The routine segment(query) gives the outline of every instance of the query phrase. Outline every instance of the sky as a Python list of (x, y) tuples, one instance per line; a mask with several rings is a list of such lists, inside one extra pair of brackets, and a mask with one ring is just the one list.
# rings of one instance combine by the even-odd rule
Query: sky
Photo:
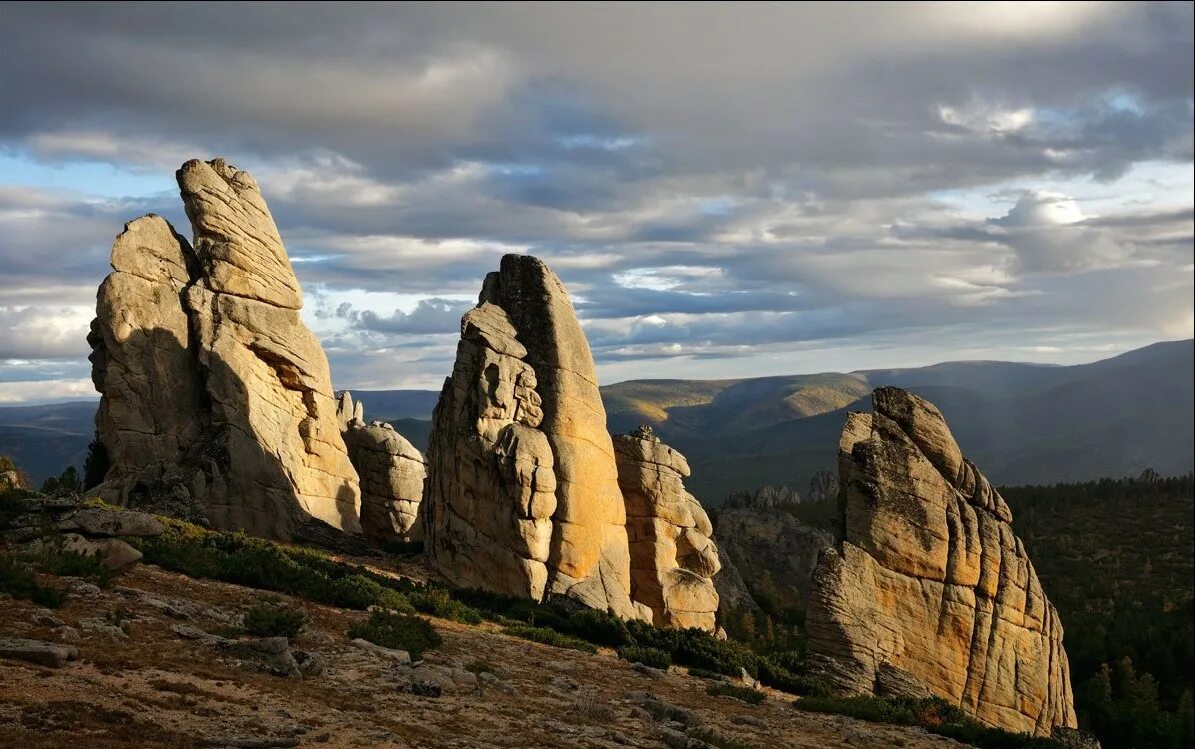
[(32, 4), (0, 2), (0, 404), (93, 397), (85, 339), (113, 239), (126, 221), (154, 211), (189, 235), (172, 173), (185, 159), (223, 157), (254, 174), (273, 212), (305, 294), (304, 318), (325, 344), (337, 389), (437, 388), (450, 371), (461, 316), (504, 253), (532, 253), (546, 260), (570, 289), (604, 382), (643, 378), (723, 378), (924, 365), (945, 360), (986, 359), (1072, 363), (1095, 360), (1156, 341), (1192, 337), (1194, 282), (1192, 3), (628, 4)]

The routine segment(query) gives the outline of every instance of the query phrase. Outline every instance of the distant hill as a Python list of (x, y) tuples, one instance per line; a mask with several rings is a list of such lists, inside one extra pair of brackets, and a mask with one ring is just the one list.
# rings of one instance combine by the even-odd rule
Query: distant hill
[[(718, 505), (729, 491), (785, 483), (804, 493), (814, 472), (835, 467), (835, 448), (847, 411), (869, 409), (869, 391), (884, 384), (905, 387), (931, 400), (942, 409), (963, 449), (999, 485), (1048, 483), (1137, 474), (1148, 466), (1164, 474), (1182, 474), (1192, 469), (1195, 440), (1193, 341), (1162, 342), (1087, 365), (1063, 366), (987, 361), (950, 362), (926, 367), (723, 380), (634, 380), (602, 387), (610, 431), (620, 433), (648, 423), (664, 439), (687, 455), (694, 471), (688, 487), (708, 505)], [(11, 454), (37, 481), (82, 458), (91, 435), (94, 401), (0, 408), (0, 454)], [(389, 421), (421, 450), (426, 448), (437, 391), (353, 391), (364, 404), (367, 420)]]

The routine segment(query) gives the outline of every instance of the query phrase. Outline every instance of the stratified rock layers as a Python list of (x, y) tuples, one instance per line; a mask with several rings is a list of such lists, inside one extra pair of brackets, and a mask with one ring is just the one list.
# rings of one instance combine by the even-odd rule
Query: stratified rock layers
[(684, 488), (683, 479), (691, 474), (685, 457), (652, 435), (649, 428), (643, 427), (635, 433), (616, 436), (614, 442), (619, 481), (626, 507), (633, 600), (651, 608), (655, 625), (681, 628), (696, 627), (713, 632), (720, 599), (711, 578), (722, 568), (717, 549), (711, 538), (713, 529), (708, 516), (697, 500)]
[(361, 525), (364, 536), (376, 544), (419, 541), (423, 538), (423, 524), (418, 522), (426, 472), (426, 464), (421, 453), (388, 423), (376, 421), (365, 424), (362, 404), (353, 402), (351, 394), (345, 391), (338, 398), (338, 417), (349, 456), (359, 477), (361, 492)]
[(964, 459), (940, 412), (925, 400), (897, 388), (880, 388), (873, 393), (874, 414), (851, 413), (840, 442), (839, 459), (844, 538), (837, 547), (823, 551), (815, 571), (807, 623), (811, 659), (836, 688), (853, 693), (929, 691), (954, 703), (989, 725), (1046, 736), (1054, 725), (1072, 726), (1076, 724), (1061, 623), (1053, 605), (1048, 601), (1023, 546), (1010, 527), (1011, 514), (1005, 502), (974, 465)]
[(499, 271), (486, 277), (477, 307), (465, 314), (453, 374), (445, 383), (433, 419), (427, 494), (427, 542), (432, 565), (457, 585), (473, 585), (540, 600), (548, 593), (567, 596), (595, 608), (611, 610), (623, 617), (647, 616), (630, 602), (630, 563), (625, 525), (626, 516), (592, 356), (563, 285), (541, 260), (528, 256), (506, 255)]
[(252, 177), (220, 160), (186, 162), (176, 175), (195, 236), (193, 248), (160, 217), (150, 215), (129, 223), (112, 248), (113, 271), (100, 287), (91, 335), (93, 380), (103, 396), (96, 423), (112, 466), (97, 494), (122, 503), (143, 504), (208, 520), (213, 526), (286, 539), (312, 524), (358, 534), (359, 488), (339, 428), (327, 360), (316, 338), (300, 319), (301, 292), (271, 216)]

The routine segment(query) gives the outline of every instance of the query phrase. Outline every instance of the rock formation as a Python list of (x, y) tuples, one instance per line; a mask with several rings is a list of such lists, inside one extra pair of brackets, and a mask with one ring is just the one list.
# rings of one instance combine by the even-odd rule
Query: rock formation
[(285, 539), (335, 530), (358, 533), (359, 488), (339, 430), (327, 361), (317, 339), (300, 320), (301, 293), (276, 228), (255, 181), (247, 173), (218, 160), (186, 162), (176, 174), (195, 239), (192, 246), (159, 216), (149, 215), (128, 223), (113, 245), (112, 272), (100, 287), (90, 336), (93, 381), (102, 395), (96, 426), (112, 463), (104, 483), (92, 492), (114, 503), (143, 505), (209, 522), (215, 526)]
[(632, 599), (651, 608), (655, 625), (682, 628), (694, 627), (714, 631), (719, 598), (711, 578), (721, 569), (718, 551), (712, 540), (713, 527), (701, 504), (684, 488), (683, 479), (691, 474), (689, 465), (681, 454), (663, 443), (645, 426), (631, 434), (615, 436), (614, 445), (619, 483), (625, 502), (629, 544)]
[(593, 359), (564, 287), (544, 263), (530, 256), (506, 255), (499, 271), (486, 276), (477, 306), (465, 314), (452, 376), (446, 380), (434, 414), (428, 461), (426, 516), (430, 564), (453, 582), (541, 600), (546, 594), (565, 595), (594, 608), (609, 609), (620, 616), (648, 618), (647, 609), (631, 604), (630, 564), (623, 501), (619, 490), (612, 441), (605, 427), (605, 413), (598, 389)]
[(939, 411), (925, 400), (897, 388), (880, 388), (873, 393), (874, 414), (850, 414), (838, 450), (844, 537), (837, 546), (822, 552), (815, 572), (807, 623), (811, 660), (834, 686), (850, 693), (932, 693), (953, 702), (986, 724), (1016, 731), (1048, 736), (1053, 726), (1075, 726), (1068, 665), (1058, 613), (1046, 597), (1022, 544), (1010, 528), (1011, 514), (1003, 499), (974, 465), (965, 459)]
[(836, 499), (839, 491), (839, 481), (837, 473), (830, 471), (820, 470), (811, 477), (808, 498), (810, 502), (818, 502)]
[(760, 509), (779, 509), (801, 503), (801, 497), (797, 491), (788, 486), (782, 486), (778, 487), (767, 485), (753, 492), (745, 490), (735, 490), (728, 495), (724, 506)]
[[(833, 537), (825, 531), (805, 525), (784, 508), (748, 505), (735, 507), (725, 506), (718, 509), (713, 518), (715, 532), (725, 569), (714, 581), (723, 600), (722, 612), (745, 608), (753, 611), (760, 608), (757, 601), (767, 601), (784, 608), (804, 611), (807, 607), (812, 576), (820, 551), (833, 545)], [(742, 576), (744, 590), (734, 590), (734, 574), (727, 575), (728, 570), (749, 573)], [(744, 592), (748, 593), (749, 600), (744, 600)]]
[(361, 526), (366, 538), (377, 544), (418, 541), (423, 539), (422, 523), (418, 522), (426, 472), (426, 465), (422, 454), (388, 423), (376, 421), (365, 423), (362, 403), (353, 403), (351, 394), (346, 391), (340, 394), (337, 405), (337, 414), (348, 453), (359, 478), (361, 490)]

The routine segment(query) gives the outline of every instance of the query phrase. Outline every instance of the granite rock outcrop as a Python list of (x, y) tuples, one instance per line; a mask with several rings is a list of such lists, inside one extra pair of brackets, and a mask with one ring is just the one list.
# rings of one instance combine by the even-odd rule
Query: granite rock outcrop
[(592, 356), (564, 286), (543, 262), (531, 256), (506, 255), (499, 271), (486, 276), (477, 306), (464, 314), (455, 364), (435, 410), (428, 457), (427, 546), (431, 565), (453, 582), (541, 600), (547, 595), (559, 595), (628, 618), (651, 618), (647, 607), (633, 605), (625, 510)]
[(337, 414), (350, 459), (358, 475), (361, 489), (361, 527), (366, 538), (378, 545), (413, 542), (423, 540), (423, 531), (419, 510), (423, 495), (426, 467), (423, 455), (389, 423), (377, 421), (365, 423), (362, 403), (352, 401), (351, 393), (343, 391), (337, 400)]
[(1076, 722), (1061, 623), (1011, 525), (1012, 516), (1007, 504), (978, 469), (964, 457), (941, 414), (931, 403), (898, 388), (880, 388), (873, 393), (873, 414), (850, 413), (839, 447), (843, 536), (837, 545), (822, 552), (814, 575), (807, 622), (811, 662), (834, 687), (849, 693), (935, 694), (961, 707), (984, 723), (1012, 731), (1048, 736), (1055, 726), (1074, 727)]
[(711, 522), (702, 506), (684, 487), (683, 480), (691, 474), (685, 457), (653, 435), (650, 427), (644, 426), (632, 433), (613, 437), (619, 483), (625, 502), (630, 556), (631, 598), (652, 610), (654, 625), (715, 631), (719, 597), (711, 579), (722, 569), (718, 550), (712, 539), (713, 530)]
[(112, 270), (99, 289), (90, 336), (93, 382), (102, 396), (96, 427), (110, 459), (109, 472), (92, 493), (114, 503), (141, 506), (202, 521), (217, 527), (284, 539), (360, 532), (358, 482), (340, 433), (327, 360), (317, 339), (300, 319), (301, 292), (275, 225), (255, 180), (247, 173), (219, 160), (186, 162), (175, 174), (195, 239), (190, 244), (163, 218), (152, 214), (130, 222), (116, 239), (111, 256)]

